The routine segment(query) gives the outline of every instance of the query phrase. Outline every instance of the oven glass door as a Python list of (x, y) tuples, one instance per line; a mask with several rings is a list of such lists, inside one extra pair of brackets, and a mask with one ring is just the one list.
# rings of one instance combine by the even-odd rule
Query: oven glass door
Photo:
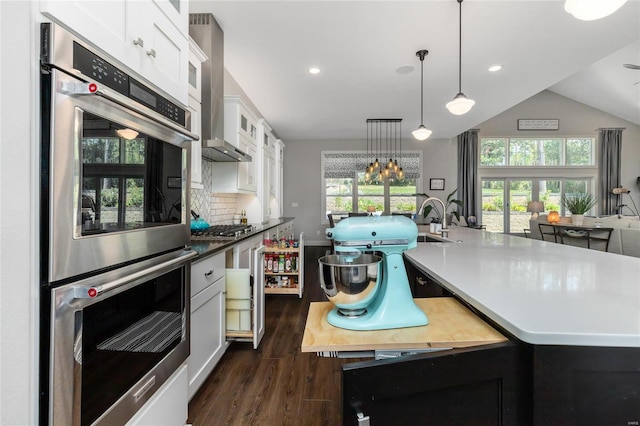
[(77, 237), (179, 223), (181, 219), (182, 189), (182, 149), (108, 119), (91, 113), (77, 110), (77, 118), (82, 124), (82, 136), (80, 140), (79, 158), (82, 192), (77, 211), (82, 212), (77, 217)]
[(184, 339), (183, 313), (185, 308), (183, 269), (177, 269), (141, 284), (82, 310), (82, 342), (81, 425), (90, 425), (143, 377)]

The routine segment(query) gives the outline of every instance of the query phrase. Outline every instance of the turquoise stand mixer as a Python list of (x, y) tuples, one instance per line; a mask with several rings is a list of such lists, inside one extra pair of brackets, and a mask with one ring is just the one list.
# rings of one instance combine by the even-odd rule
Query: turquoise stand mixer
[(427, 315), (414, 304), (403, 259), (403, 251), (417, 246), (418, 227), (412, 220), (404, 216), (363, 216), (343, 219), (333, 227), (326, 230), (327, 237), (334, 240), (335, 254), (328, 255), (319, 259), (319, 272), (320, 284), (328, 298), (335, 306), (328, 314), (327, 319), (331, 325), (341, 328), (361, 331), (423, 326), (428, 324)]

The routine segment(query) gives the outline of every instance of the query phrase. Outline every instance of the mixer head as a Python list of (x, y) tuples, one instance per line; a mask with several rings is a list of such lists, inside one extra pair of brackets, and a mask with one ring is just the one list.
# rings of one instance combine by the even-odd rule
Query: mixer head
[(416, 224), (410, 219), (404, 216), (364, 216), (360, 217), (351, 217), (340, 221), (334, 228), (330, 228), (326, 231), (328, 238), (333, 239), (336, 252), (352, 252), (357, 250), (364, 251), (379, 250), (384, 253), (395, 252), (401, 252), (417, 246), (417, 238), (418, 232)]

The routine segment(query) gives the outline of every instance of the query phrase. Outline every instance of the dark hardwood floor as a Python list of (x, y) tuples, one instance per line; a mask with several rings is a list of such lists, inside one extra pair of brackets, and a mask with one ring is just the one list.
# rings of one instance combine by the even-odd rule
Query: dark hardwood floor
[(317, 269), (317, 259), (323, 256), (328, 247), (305, 247), (305, 288), (304, 297), (268, 295), (266, 299), (266, 331), (259, 348), (255, 351), (250, 343), (233, 342), (210, 376), (190, 402), (188, 422), (196, 426), (203, 425), (342, 425), (341, 403), (341, 365), (352, 360), (318, 357), (313, 353), (301, 353), (300, 347), (310, 302), (327, 300), (318, 282)]

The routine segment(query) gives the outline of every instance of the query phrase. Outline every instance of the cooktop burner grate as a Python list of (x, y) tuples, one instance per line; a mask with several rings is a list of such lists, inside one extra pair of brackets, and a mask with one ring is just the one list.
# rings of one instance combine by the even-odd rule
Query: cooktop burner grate
[(254, 226), (250, 225), (244, 225), (215, 225), (203, 230), (191, 231), (192, 239), (202, 239), (225, 238), (233, 238), (252, 231)]

